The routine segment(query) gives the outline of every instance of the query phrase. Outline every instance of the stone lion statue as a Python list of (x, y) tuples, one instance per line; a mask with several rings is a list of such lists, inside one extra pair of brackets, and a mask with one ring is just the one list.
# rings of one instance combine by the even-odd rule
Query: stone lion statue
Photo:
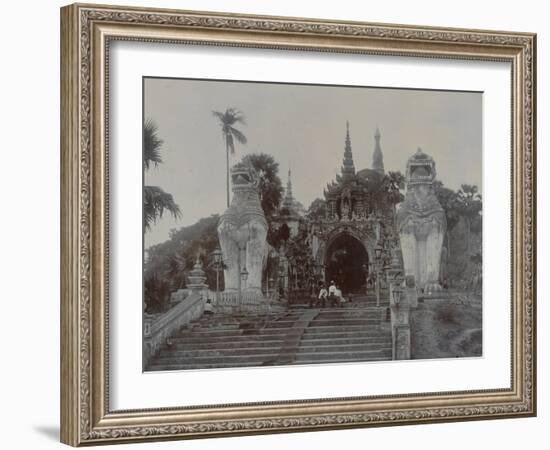
[(239, 162), (231, 168), (231, 175), (233, 196), (230, 206), (221, 216), (218, 226), (218, 236), (226, 267), (224, 273), (226, 290), (238, 290), (240, 276), (245, 267), (248, 274), (246, 280), (241, 280), (241, 288), (248, 290), (257, 290), (261, 293), (263, 265), (267, 250), (267, 243), (266, 239), (268, 227), (260, 201), (258, 187), (259, 179), (253, 167)]
[(436, 196), (433, 189), (433, 184), (436, 174), (434, 160), (420, 149), (407, 161), (407, 191), (404, 201), (400, 206), (397, 216), (397, 222), (404, 265), (405, 275), (413, 275), (416, 281), (416, 285), (426, 293), (440, 290), (439, 278), (442, 249), (446, 228), (446, 218), (445, 213)]

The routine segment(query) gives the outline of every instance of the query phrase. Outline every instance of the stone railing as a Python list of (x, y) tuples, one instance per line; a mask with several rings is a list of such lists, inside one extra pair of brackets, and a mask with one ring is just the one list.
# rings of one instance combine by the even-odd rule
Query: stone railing
[(168, 338), (183, 326), (201, 317), (204, 311), (204, 304), (206, 300), (205, 292), (200, 291), (196, 292), (190, 292), (188, 296), (179, 302), (168, 311), (158, 316), (152, 317), (145, 314), (144, 325), (144, 338), (143, 359), (144, 367), (148, 364), (152, 357), (157, 353)]
[(238, 291), (231, 290), (229, 291), (218, 292), (217, 299), (215, 295), (213, 299), (213, 304), (217, 313), (225, 313), (229, 314), (237, 312), (270, 312), (270, 305), (268, 300), (264, 298), (264, 297), (260, 291), (252, 290), (243, 290), (240, 297)]

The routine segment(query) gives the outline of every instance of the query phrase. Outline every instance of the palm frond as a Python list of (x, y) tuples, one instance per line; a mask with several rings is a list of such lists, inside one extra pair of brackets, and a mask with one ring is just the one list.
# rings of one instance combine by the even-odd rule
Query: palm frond
[(245, 124), (245, 118), (242, 112), (235, 108), (229, 108), (224, 112), (216, 111), (212, 111), (212, 113), (220, 122), (221, 126), (231, 126), (237, 124), (235, 123), (240, 123)]
[(144, 125), (143, 132), (143, 162), (146, 169), (150, 168), (152, 162), (155, 166), (162, 162), (162, 158), (160, 153), (160, 149), (164, 141), (158, 136), (158, 127), (152, 119), (147, 119)]
[(235, 108), (229, 108), (226, 112), (231, 119), (231, 120), (233, 124), (238, 123), (240, 123), (246, 125), (246, 123), (244, 115), (241, 111)]
[(245, 135), (239, 130), (233, 127), (229, 127), (229, 130), (232, 136), (234, 136), (237, 141), (242, 144), (246, 144), (247, 143), (247, 139)]
[(220, 122), (223, 122), (224, 118), (224, 113), (217, 111), (212, 111), (212, 114), (220, 120)]
[(171, 213), (175, 219), (181, 218), (181, 211), (179, 207), (175, 202), (172, 195), (166, 192), (158, 186), (144, 186), (144, 226), (145, 230), (149, 230), (154, 223), (163, 216), (164, 212), (167, 211)]

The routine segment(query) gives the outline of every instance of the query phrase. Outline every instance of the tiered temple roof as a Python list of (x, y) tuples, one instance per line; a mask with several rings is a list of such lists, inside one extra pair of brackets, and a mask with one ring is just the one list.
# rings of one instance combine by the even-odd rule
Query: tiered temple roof
[(358, 217), (367, 217), (372, 211), (372, 203), (371, 194), (379, 187), (384, 175), (383, 157), (380, 145), (380, 131), (376, 128), (375, 137), (375, 146), (373, 154), (373, 169), (364, 169), (357, 172), (354, 165), (349, 124), (347, 121), (343, 163), (341, 170), (341, 174), (337, 174), (335, 180), (327, 184), (324, 193), (327, 203), (328, 217), (336, 217), (340, 220)]
[(346, 123), (346, 129), (345, 148), (344, 153), (343, 164), (341, 170), (342, 175), (345, 179), (353, 177), (355, 174), (355, 166), (354, 166), (352, 150), (351, 145), (351, 141), (349, 131), (349, 120)]

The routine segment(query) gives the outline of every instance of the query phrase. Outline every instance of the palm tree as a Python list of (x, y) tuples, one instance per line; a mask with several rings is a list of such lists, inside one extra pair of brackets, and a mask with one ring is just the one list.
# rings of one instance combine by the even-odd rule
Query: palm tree
[(451, 232), (458, 223), (460, 219), (460, 215), (458, 211), (457, 193), (450, 189), (444, 186), (442, 182), (436, 179), (433, 183), (433, 189), (436, 196), (445, 213), (446, 221), (446, 232), (445, 234), (447, 242), (446, 246), (447, 248), (447, 256), (451, 257)]
[[(157, 186), (144, 186), (143, 194), (144, 208), (143, 218), (145, 231), (150, 230), (151, 226), (157, 219), (162, 217), (165, 210), (170, 212), (177, 220), (181, 215), (181, 211), (179, 207), (175, 202), (172, 195), (166, 192), (161, 188)], [(148, 170), (152, 164), (156, 166), (162, 162), (160, 151), (163, 142), (158, 135), (158, 127), (150, 118), (144, 123), (143, 134), (143, 160), (144, 170)]]
[(400, 191), (405, 188), (405, 176), (399, 171), (389, 171), (386, 176), (387, 177), (388, 191), (388, 199), (393, 208), (395, 217), (396, 205), (402, 201), (403, 201), (403, 196)]
[(227, 207), (229, 207), (229, 155), (231, 151), (232, 156), (235, 152), (234, 140), (236, 139), (240, 144), (247, 144), (247, 138), (241, 131), (233, 126), (238, 123), (245, 124), (244, 115), (238, 110), (234, 108), (228, 108), (225, 112), (213, 111), (213, 115), (218, 118), (222, 133), (222, 137), (225, 143), (226, 151), (226, 181)]
[(457, 193), (456, 199), (457, 211), (465, 218), (466, 228), (466, 246), (467, 252), (469, 252), (470, 246), (470, 230), (473, 219), (479, 215), (482, 208), (482, 200), (481, 196), (478, 192), (478, 187), (474, 185), (462, 184), (460, 189)]
[(157, 186), (144, 186), (144, 227), (147, 232), (151, 229), (151, 225), (157, 221), (157, 219), (162, 218), (165, 210), (170, 212), (176, 220), (181, 217), (181, 211), (179, 207), (175, 202), (172, 195), (166, 192), (161, 188)]

